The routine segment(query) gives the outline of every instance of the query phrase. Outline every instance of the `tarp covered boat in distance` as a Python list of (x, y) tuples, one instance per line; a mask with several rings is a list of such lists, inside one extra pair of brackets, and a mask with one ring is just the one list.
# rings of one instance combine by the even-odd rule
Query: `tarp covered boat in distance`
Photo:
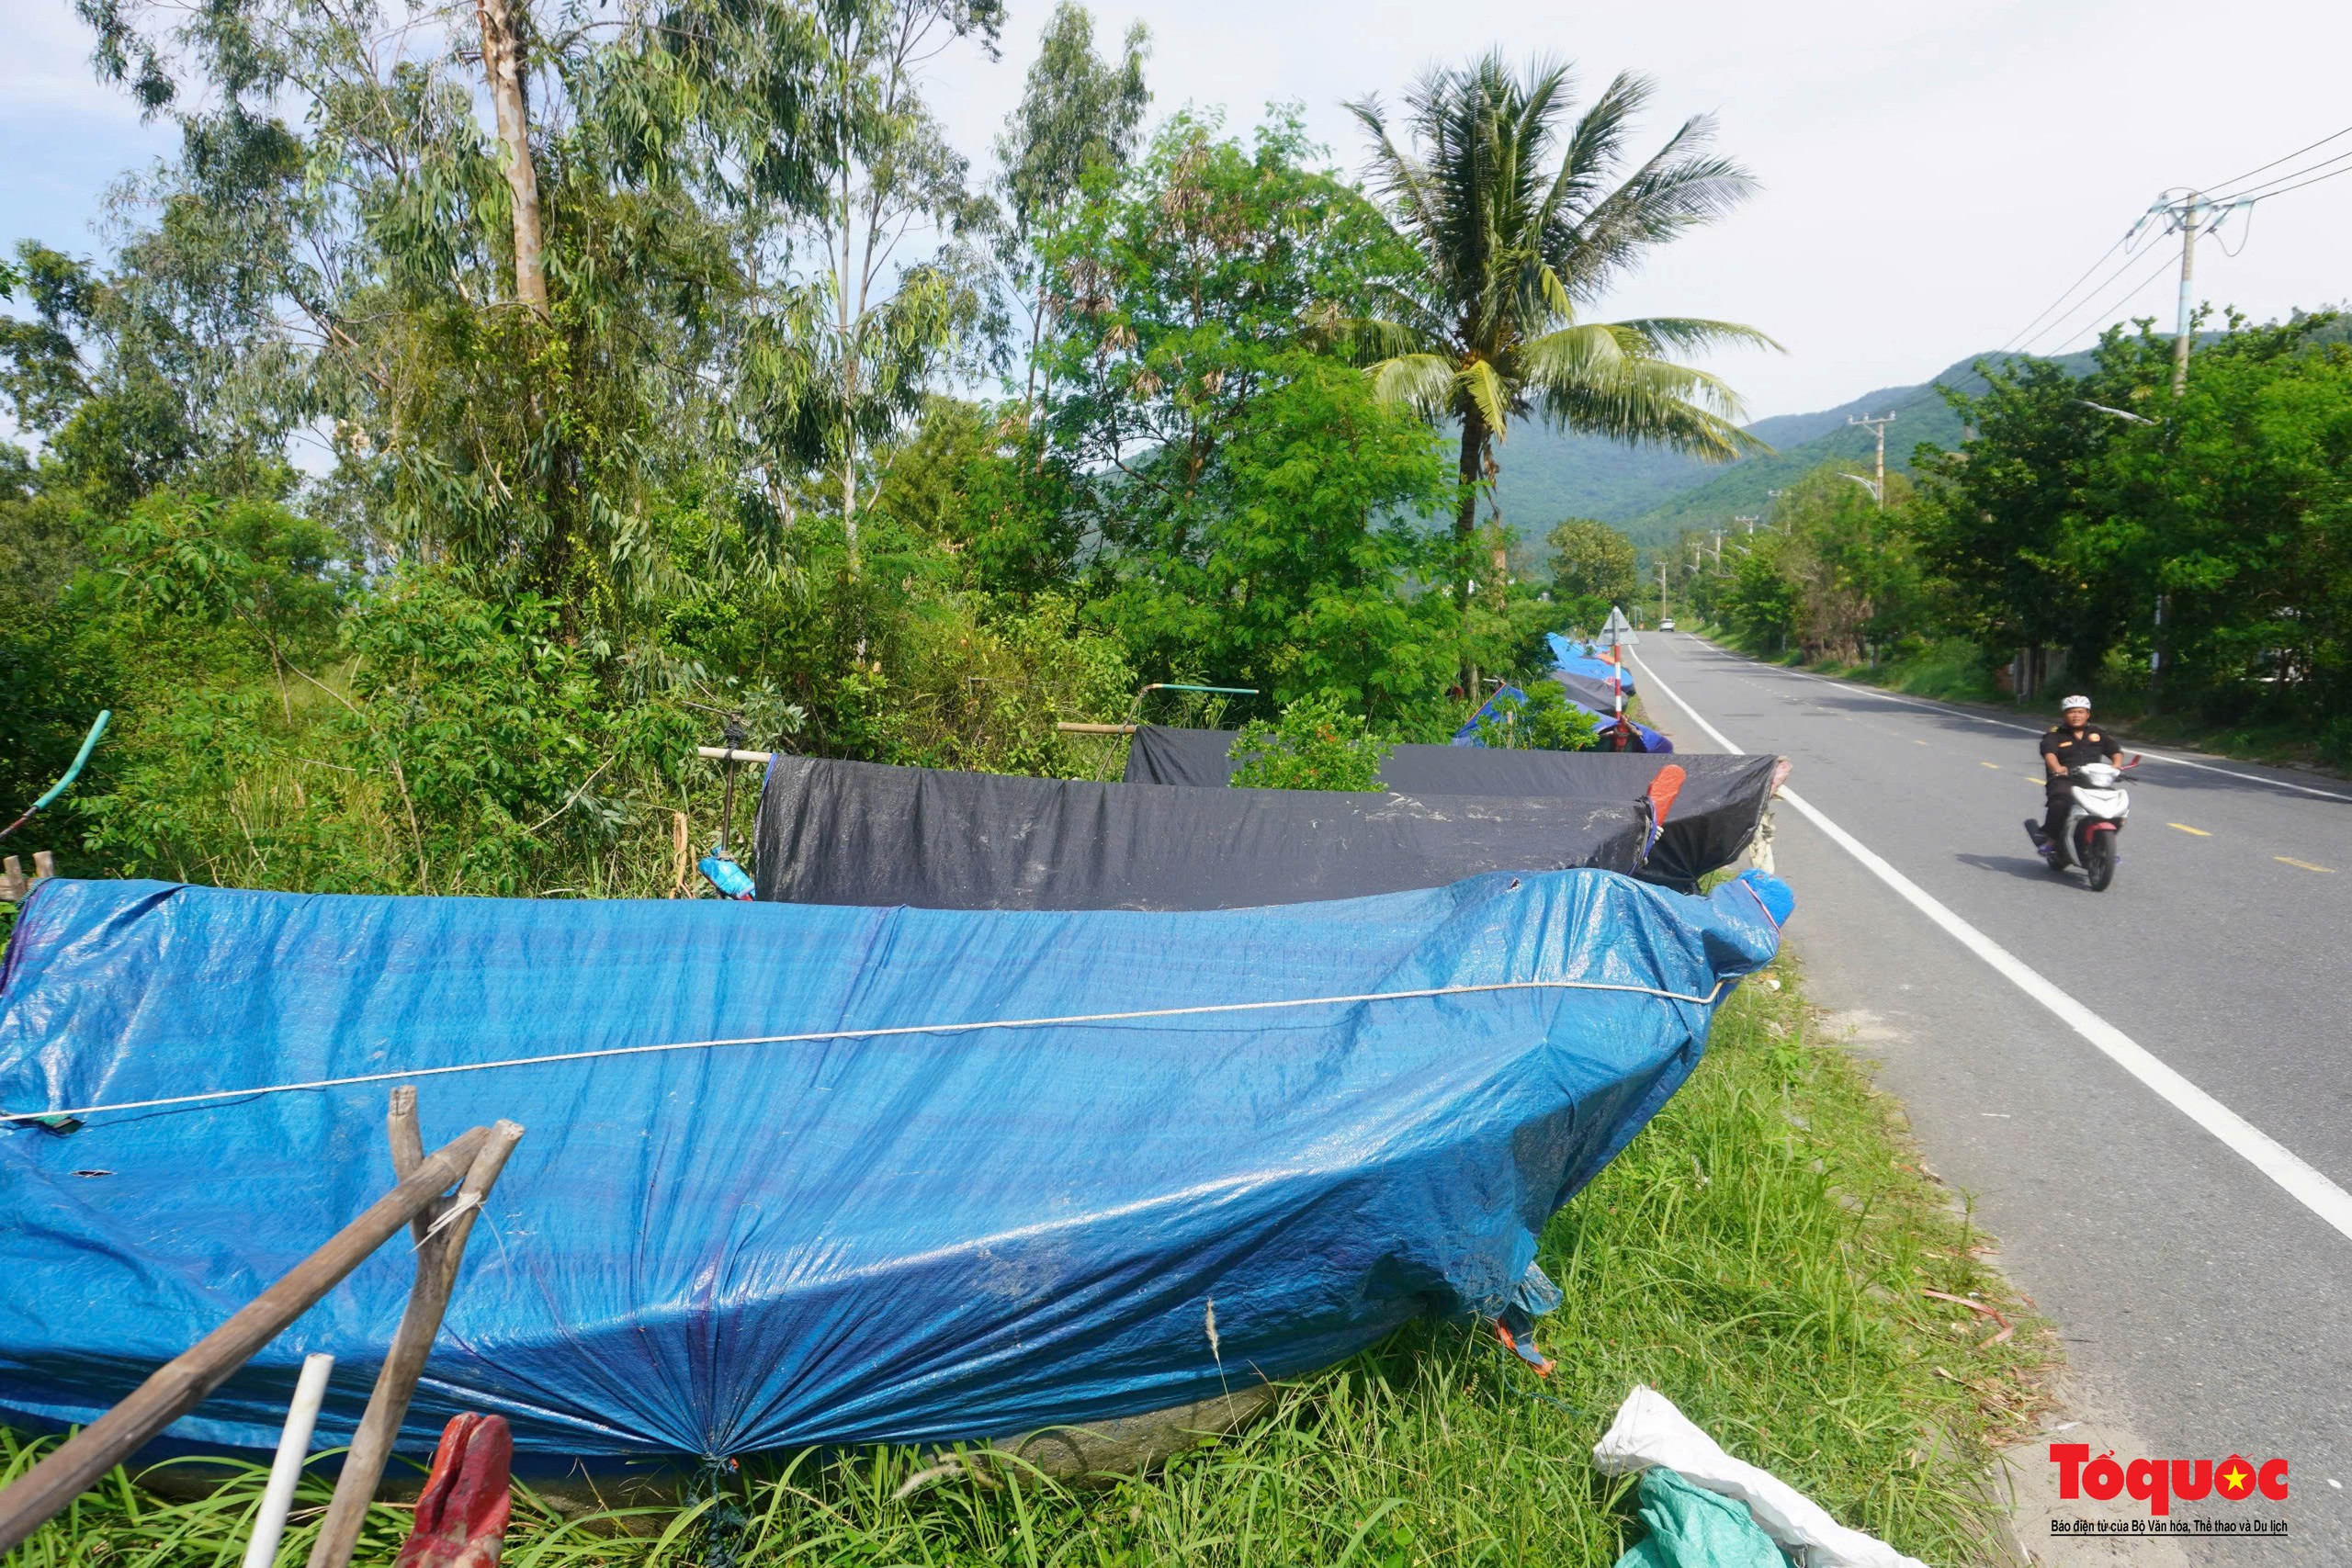
[[(1482, 721), (1495, 721), (1504, 717), (1500, 705), (1506, 699), (1514, 704), (1524, 704), (1528, 694), (1517, 686), (1503, 684), (1495, 693), (1472, 718), (1456, 731), (1449, 743), (1455, 747), (1485, 745), (1478, 729)], [(1655, 728), (1627, 720), (1639, 745), (1633, 749), (1644, 753), (1667, 754), (1676, 750), (1669, 738)], [(1569, 696), (1569, 707), (1596, 720), (1596, 728), (1605, 735), (1618, 718), (1608, 707), (1594, 708)]]
[[(1702, 901), (1596, 871), (1510, 876), (1352, 901), (1221, 912), (971, 912), (699, 901), (545, 901), (279, 895), (133, 882), (46, 882), (30, 897), (0, 974), (0, 1111), (40, 1111), (524, 1057), (696, 1042), (692, 1048), (449, 1074), (418, 1080), (428, 1144), (503, 1115), (529, 1128), (486, 1208), (401, 1446), (421, 1456), (453, 1413), (499, 1413), (540, 1468), (839, 1443), (967, 1439), (1152, 1411), (1331, 1363), (1414, 1316), (1542, 1308), (1555, 1294), (1532, 1268), (1541, 1225), (1620, 1149), (1691, 1070), (1727, 983), (1774, 955), (1781, 884), (1736, 882)], [(0, 1423), (45, 1429), (89, 1420), (280, 1275), (391, 1184), (381, 1081), (86, 1116), (71, 1134), (1, 1122)], [(338, 1357), (318, 1446), (347, 1440), (403, 1303), (413, 1264), (395, 1240), (168, 1435), (209, 1450), (268, 1448), (306, 1352)]]
[(1549, 871), (1586, 866), (1630, 873), (1641, 863), (1651, 818), (1637, 786), (1618, 796), (1421, 799), (1407, 795), (1245, 789), (1217, 787), (1141, 790), (1123, 784), (982, 774), (777, 755), (770, 764), (759, 811), (755, 878), (759, 898), (807, 903), (912, 906), (934, 908), (1211, 909), (1346, 897), (1440, 886), (1488, 870)]
[[(1380, 773), (1386, 786), (1431, 801), (1482, 795), (1610, 801), (1639, 799), (1663, 767), (1679, 764), (1688, 775), (1657, 842), (1634, 875), (1690, 892), (1707, 873), (1730, 865), (1746, 851), (1770, 800), (1778, 759), (1768, 755), (1680, 754), (1673, 756), (1405, 744), (1391, 750)], [(1133, 737), (1125, 777), (1131, 783), (1202, 786), (1229, 780), (1233, 765), (1227, 755), (1237, 732), (1144, 726)]]

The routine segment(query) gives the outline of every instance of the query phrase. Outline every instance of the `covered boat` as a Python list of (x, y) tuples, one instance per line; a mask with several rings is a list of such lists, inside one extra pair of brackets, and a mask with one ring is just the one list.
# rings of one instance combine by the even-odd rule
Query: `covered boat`
[[(1486, 743), (1480, 733), (1480, 723), (1503, 718), (1503, 703), (1524, 704), (1529, 694), (1519, 687), (1504, 683), (1476, 715), (1456, 731), (1449, 743), (1455, 747), (1483, 747)], [(1664, 754), (1675, 752), (1671, 739), (1660, 731), (1628, 719), (1627, 723), (1639, 746), (1629, 748), (1645, 753)], [(1607, 706), (1596, 708), (1571, 697), (1566, 699), (1571, 708), (1595, 720), (1597, 728), (1605, 733), (1618, 718)]]
[[(1690, 892), (1706, 874), (1732, 865), (1748, 847), (1770, 803), (1780, 759), (1768, 755), (1683, 754), (1673, 756), (1404, 744), (1393, 748), (1383, 763), (1380, 778), (1389, 787), (1434, 803), (1469, 796), (1602, 801), (1641, 800), (1663, 768), (1679, 765), (1686, 776), (1655, 845), (1633, 874)], [(1221, 784), (1231, 776), (1235, 732), (1143, 726), (1135, 733), (1125, 774), (1129, 782), (1194, 786)]]
[(1399, 793), (1231, 789), (1222, 773), (1209, 786), (1142, 790), (1122, 784), (963, 773), (781, 755), (771, 758), (762, 795), (755, 848), (758, 897), (805, 903), (910, 905), (933, 908), (1213, 909), (1339, 898), (1433, 886), (1492, 870), (1544, 871), (1589, 867), (1632, 873), (1644, 863), (1654, 815), (1644, 793), (1649, 774), (1617, 796), (1540, 790), (1441, 799)]
[[(1699, 899), (1587, 870), (1482, 876), (1442, 888), (1283, 908), (1197, 912), (959, 911), (708, 901), (587, 902), (300, 896), (129, 882), (46, 882), (29, 899), (0, 973), (0, 1423), (47, 1429), (87, 1421), (283, 1272), (389, 1184), (381, 1117), (390, 1084), (419, 1084), (429, 1142), (502, 1115), (529, 1127), (491, 1200), (402, 1444), (420, 1455), (459, 1410), (506, 1416), (527, 1469), (741, 1455), (804, 1445), (978, 1438), (1166, 1408), (1331, 1363), (1418, 1314), (1533, 1312), (1557, 1298), (1534, 1267), (1537, 1232), (1684, 1080), (1730, 984), (1773, 956), (1786, 889), (1756, 876)], [(347, 1439), (405, 1294), (411, 1266), (396, 1245), (370, 1260), (170, 1434), (187, 1448), (257, 1451), (271, 1444), (305, 1352), (339, 1358), (320, 1441)]]

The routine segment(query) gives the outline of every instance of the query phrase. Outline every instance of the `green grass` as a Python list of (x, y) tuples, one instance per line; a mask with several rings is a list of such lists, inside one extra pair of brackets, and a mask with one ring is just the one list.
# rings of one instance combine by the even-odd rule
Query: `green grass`
[[(2151, 711), (2144, 679), (2133, 671), (2127, 679), (2067, 677), (2047, 693), (2051, 701), (2077, 689), (2091, 696), (2101, 721), (2133, 743), (2183, 747), (2225, 759), (2352, 772), (2352, 725), (2318, 734), (2310, 724), (2248, 716), (2219, 722), (2188, 711)], [(2007, 708), (2034, 722), (2055, 723), (2055, 714), (2040, 699), (2018, 705), (1998, 688), (1976, 645), (1963, 638), (1950, 638), (1874, 666), (1827, 660), (1807, 660), (1795, 652), (1777, 654), (1753, 646), (1719, 626), (1705, 626), (1694, 618), (1687, 628), (1761, 660), (1860, 682), (1917, 696)]]
[[(1841, 1049), (1817, 1038), (1786, 961), (1736, 994), (1693, 1079), (1612, 1166), (1547, 1227), (1541, 1260), (1567, 1297), (1538, 1334), (1559, 1370), (1544, 1381), (1465, 1325), (1418, 1327), (1338, 1368), (1287, 1387), (1270, 1419), (1182, 1456), (1156, 1477), (1071, 1491), (1020, 1472), (947, 1475), (898, 1494), (933, 1457), (899, 1450), (806, 1457), (734, 1495), (747, 1520), (733, 1548), (741, 1568), (797, 1564), (1109, 1565), (1585, 1565), (1611, 1563), (1634, 1535), (1623, 1485), (1594, 1472), (1589, 1451), (1629, 1387), (1656, 1385), (1732, 1451), (1783, 1475), (1850, 1522), (1940, 1566), (1981, 1560), (1991, 1510), (1979, 1485), (1994, 1448), (2032, 1411), (2050, 1341), (1982, 1258), (1987, 1244), (1918, 1167), (1890, 1109)], [(140, 1568), (235, 1563), (259, 1472), (199, 1503), (162, 1504), (117, 1474), (9, 1558), (9, 1568)], [(504, 1561), (512, 1568), (589, 1563), (633, 1568), (711, 1562), (707, 1519), (645, 1515), (568, 1520), (520, 1493)], [(377, 1508), (359, 1561), (389, 1562), (405, 1520), (397, 1507)], [(302, 1562), (326, 1491), (310, 1486), (280, 1562)], [(1921, 1292), (1977, 1296), (2018, 1326), (1998, 1345), (1990, 1318)], [(9, 1440), (0, 1468), (21, 1471), (34, 1450)]]

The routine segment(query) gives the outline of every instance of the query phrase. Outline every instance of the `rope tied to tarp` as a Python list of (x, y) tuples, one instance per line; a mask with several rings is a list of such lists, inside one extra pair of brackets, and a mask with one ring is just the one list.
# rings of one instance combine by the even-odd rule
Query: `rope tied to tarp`
[(1505, 981), (1322, 997), (1222, 1003), (1035, 1018), (884, 1026), (649, 1043), (374, 1072), (134, 1100), (25, 1111), (0, 1111), (0, 1126), (27, 1122), (54, 1124), (106, 1113), (188, 1108), (257, 1098), (446, 1076), (688, 1051), (1031, 1030), (1133, 1022), (1542, 990), (1608, 992), (1643, 996), (1697, 1006), (1713, 1006), (1733, 981), (1720, 978), (1705, 995), (1693, 995), (1630, 983), (1561, 979)]

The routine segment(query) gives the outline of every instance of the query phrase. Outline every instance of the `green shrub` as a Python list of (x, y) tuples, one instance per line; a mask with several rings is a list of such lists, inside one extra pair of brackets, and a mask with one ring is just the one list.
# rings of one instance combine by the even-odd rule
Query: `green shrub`
[(1347, 713), (1337, 696), (1321, 694), (1302, 698), (1285, 706), (1277, 722), (1253, 721), (1243, 728), (1229, 752), (1237, 766), (1229, 783), (1238, 787), (1365, 792), (1379, 790), (1379, 770), (1392, 744), (1371, 737), (1365, 718)]

